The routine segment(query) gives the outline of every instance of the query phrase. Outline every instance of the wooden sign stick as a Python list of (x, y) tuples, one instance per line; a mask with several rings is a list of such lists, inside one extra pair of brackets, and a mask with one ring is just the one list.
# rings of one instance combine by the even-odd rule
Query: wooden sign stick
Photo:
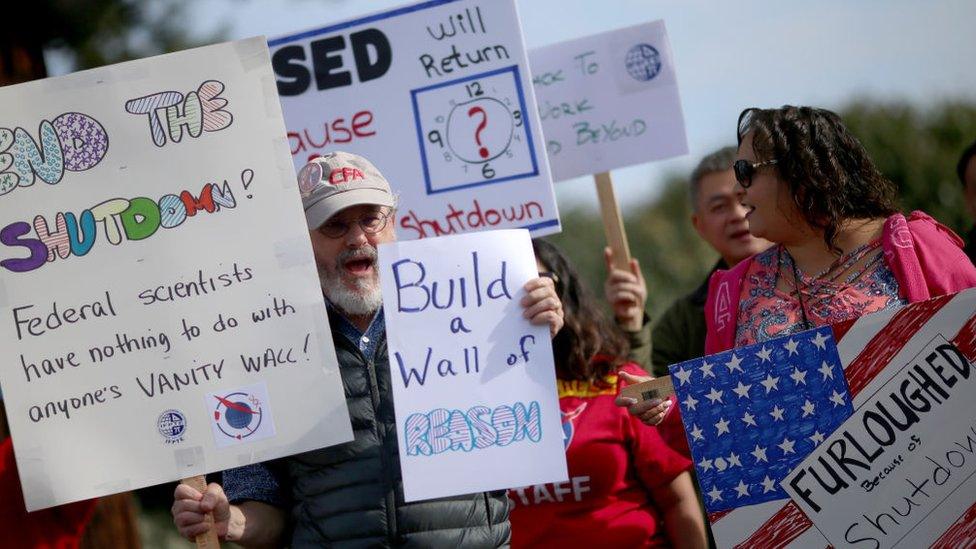
[(614, 267), (629, 272), (630, 254), (629, 247), (618, 202), (615, 196), (613, 185), (609, 172), (601, 172), (594, 175), (602, 218), (608, 244), (613, 252), (613, 261)]
[[(208, 513), (205, 520), (211, 528), (207, 532), (197, 535), (195, 539), (196, 545), (199, 549), (218, 549), (220, 545), (216, 530), (214, 527), (213, 513)], [(184, 478), (181, 482), (193, 488), (202, 493), (206, 491), (207, 485), (206, 480), (204, 475), (198, 475), (188, 478)]]

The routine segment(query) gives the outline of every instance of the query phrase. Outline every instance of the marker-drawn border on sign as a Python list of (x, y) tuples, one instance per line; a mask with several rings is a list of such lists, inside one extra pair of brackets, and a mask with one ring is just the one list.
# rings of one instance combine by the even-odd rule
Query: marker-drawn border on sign
[(457, 2), (458, 0), (431, 0), (420, 4), (410, 5), (357, 19), (333, 25), (310, 30), (268, 41), (268, 47), (272, 48), (279, 45), (300, 40), (306, 39), (320, 35), (356, 26), (374, 22), (446, 4)]
[(528, 115), (522, 115), (532, 167), (531, 171), (491, 180), (458, 184), (447, 188), (434, 190), (431, 186), (428, 164), (417, 96), (421, 93), (474, 80), (485, 78), (512, 71), (520, 108), (522, 113), (527, 113), (522, 83), (517, 64), (490, 71), (411, 90), (411, 97), (424, 176), (425, 187), (428, 195), (454, 191), (485, 185), (496, 184), (518, 179), (539, 176), (539, 168)]

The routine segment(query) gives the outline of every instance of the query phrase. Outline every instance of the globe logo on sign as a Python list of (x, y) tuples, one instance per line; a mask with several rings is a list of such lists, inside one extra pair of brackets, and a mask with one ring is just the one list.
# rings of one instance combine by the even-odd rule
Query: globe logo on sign
[(260, 400), (256, 397), (244, 392), (234, 392), (223, 396), (214, 396), (218, 402), (214, 410), (214, 421), (219, 430), (225, 435), (233, 439), (240, 440), (254, 434), (261, 425), (263, 415)]
[(639, 81), (645, 82), (654, 78), (660, 72), (662, 65), (659, 52), (655, 48), (648, 44), (641, 43), (634, 46), (627, 52), (625, 59), (626, 70), (630, 76)]
[(158, 431), (167, 443), (176, 443), (182, 441), (187, 425), (186, 419), (183, 413), (174, 409), (170, 409), (161, 413), (157, 420), (156, 426)]

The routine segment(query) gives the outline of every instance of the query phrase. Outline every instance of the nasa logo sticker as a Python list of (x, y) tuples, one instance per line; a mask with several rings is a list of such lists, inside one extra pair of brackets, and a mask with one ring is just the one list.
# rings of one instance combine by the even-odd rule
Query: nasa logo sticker
[(180, 410), (170, 409), (161, 413), (158, 417), (156, 423), (157, 430), (167, 444), (173, 444), (183, 441), (187, 426), (186, 417)]
[(267, 387), (263, 383), (245, 387), (207, 394), (208, 413), (210, 414), (212, 429), (217, 446), (221, 448), (238, 444), (264, 439), (274, 435), (274, 426), (271, 418)]
[(629, 49), (625, 57), (625, 66), (628, 74), (636, 80), (643, 82), (649, 81), (656, 77), (661, 71), (662, 65), (661, 57), (657, 49), (650, 45), (645, 43), (639, 43)]

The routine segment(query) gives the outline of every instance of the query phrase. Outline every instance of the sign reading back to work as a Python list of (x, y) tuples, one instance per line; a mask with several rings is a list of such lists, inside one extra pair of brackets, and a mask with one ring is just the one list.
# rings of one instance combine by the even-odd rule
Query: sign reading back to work
[(7, 356), (0, 377), (28, 511), (296, 453), (350, 440), (351, 430), (282, 120), (265, 39), (252, 38), (0, 89), (0, 313), (0, 343)]
[(531, 325), (522, 315), (523, 285), (538, 274), (528, 231), (507, 230), (380, 245), (380, 262), (401, 467), (406, 501), (410, 501), (567, 480), (567, 471), (551, 344), (547, 327)]
[(533, 71), (533, 81), (553, 176), (557, 181), (645, 162), (686, 154), (688, 149), (671, 48), (663, 20), (603, 33), (532, 50), (529, 54)]
[(437, 0), (399, 8), (357, 19), (269, 40), (293, 160), (298, 170), (310, 159), (327, 151), (344, 150), (368, 157), (389, 180), (400, 198), (396, 228), (400, 241), (490, 229), (528, 228), (535, 236), (558, 232), (559, 220), (514, 0)]

